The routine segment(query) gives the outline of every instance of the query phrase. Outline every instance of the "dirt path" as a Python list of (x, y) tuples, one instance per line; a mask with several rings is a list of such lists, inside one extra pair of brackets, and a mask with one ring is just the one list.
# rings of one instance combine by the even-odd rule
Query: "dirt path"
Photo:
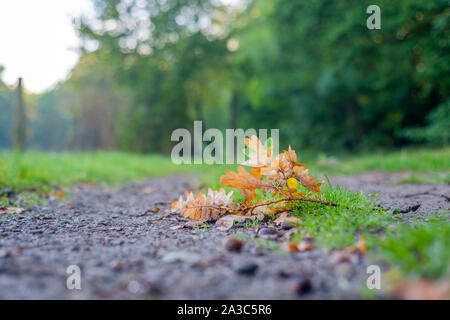
[[(127, 298), (170, 299), (285, 299), (308, 298), (355, 298), (366, 280), (366, 260), (356, 255), (340, 263), (333, 262), (329, 254), (317, 248), (307, 252), (296, 252), (290, 255), (280, 254), (258, 246), (255, 241), (245, 241), (240, 252), (231, 252), (223, 246), (223, 241), (233, 233), (240, 232), (247, 238), (257, 237), (254, 229), (240, 228), (227, 231), (219, 231), (213, 227), (202, 230), (185, 229), (171, 230), (170, 227), (178, 225), (184, 221), (178, 214), (170, 214), (168, 203), (185, 188), (195, 184), (195, 178), (190, 175), (150, 180), (113, 189), (99, 187), (81, 188), (74, 191), (68, 201), (62, 202), (52, 201), (45, 207), (31, 207), (23, 214), (11, 216), (0, 222), (0, 299), (78, 299), (95, 298), (104, 299)], [(78, 265), (81, 270), (81, 290), (69, 290), (66, 286), (67, 277), (66, 270), (69, 265)], [(448, 206), (448, 200), (442, 202), (440, 198), (432, 196), (429, 205)], [(276, 234), (265, 236), (271, 238), (281, 237), (287, 230), (278, 229)], [(448, 193), (448, 186), (441, 186), (432, 193)], [(353, 186), (354, 181), (348, 179), (340, 182)], [(414, 193), (430, 189), (421, 185)], [(158, 212), (151, 211), (155, 207), (161, 208)]]
[(377, 194), (379, 198), (377, 202), (382, 207), (395, 210), (407, 218), (417, 215), (425, 216), (429, 216), (435, 213), (448, 213), (450, 206), (450, 185), (403, 184), (397, 183), (406, 177), (401, 173), (393, 174), (389, 174), (378, 172), (368, 172), (363, 174), (351, 176), (336, 176), (330, 177), (330, 183), (343, 186), (347, 189), (361, 192), (369, 194)]

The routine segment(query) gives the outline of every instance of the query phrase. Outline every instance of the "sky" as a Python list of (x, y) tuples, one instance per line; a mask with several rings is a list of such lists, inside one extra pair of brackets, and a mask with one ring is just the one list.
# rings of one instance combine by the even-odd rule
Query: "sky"
[(10, 85), (16, 84), (18, 77), (22, 77), (26, 90), (35, 93), (40, 93), (52, 88), (58, 82), (65, 79), (78, 60), (79, 56), (76, 49), (81, 44), (72, 25), (72, 18), (81, 14), (92, 15), (94, 10), (90, 0), (0, 0), (0, 65), (4, 65), (3, 80)]

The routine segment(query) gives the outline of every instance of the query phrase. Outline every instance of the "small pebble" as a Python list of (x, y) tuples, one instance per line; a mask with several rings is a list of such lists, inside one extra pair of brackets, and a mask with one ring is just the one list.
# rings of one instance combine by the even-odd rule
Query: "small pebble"
[(270, 240), (276, 240), (278, 237), (278, 233), (276, 229), (272, 228), (268, 227), (270, 228), (263, 228), (259, 230), (258, 235), (259, 237)]
[(292, 282), (292, 287), (293, 291), (299, 295), (303, 295), (311, 292), (312, 290), (312, 286), (311, 281), (309, 278), (298, 275), (293, 276), (288, 279)]
[(281, 228), (284, 230), (289, 230), (293, 228), (293, 225), (287, 222), (282, 222), (281, 224)]
[(243, 246), (243, 242), (240, 240), (236, 238), (230, 238), (225, 241), (224, 246), (226, 249), (227, 250), (231, 252), (240, 252)]
[(270, 235), (277, 234), (277, 230), (273, 228), (267, 227), (269, 228), (263, 228), (259, 230), (258, 234), (261, 235)]
[(255, 263), (251, 262), (242, 265), (237, 268), (236, 271), (238, 274), (249, 276), (253, 276), (256, 272), (258, 268), (258, 265)]
[(1, 195), (5, 195), (7, 198), (11, 197), (15, 194), (14, 190), (13, 190), (10, 188), (4, 188)]
[(255, 246), (250, 249), (250, 253), (255, 256), (260, 256), (264, 255), (264, 250), (263, 248), (259, 246)]

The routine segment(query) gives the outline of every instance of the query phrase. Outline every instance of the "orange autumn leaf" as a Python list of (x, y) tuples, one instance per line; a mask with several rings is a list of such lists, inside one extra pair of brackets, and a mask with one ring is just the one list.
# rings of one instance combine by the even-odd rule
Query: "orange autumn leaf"
[(313, 177), (308, 175), (308, 169), (303, 169), (305, 168), (300, 166), (296, 166), (293, 168), (293, 172), (295, 176), (295, 177), (301, 184), (303, 186), (310, 189), (311, 190), (316, 193), (320, 193), (320, 189), (319, 189), (322, 184), (323, 183), (317, 182), (316, 183), (316, 179)]
[(287, 161), (294, 165), (302, 167), (307, 167), (307, 165), (305, 164), (299, 163), (297, 160), (297, 156), (295, 150), (292, 149), (290, 145), (287, 151), (285, 149), (284, 153), (286, 160)]
[(347, 250), (347, 251), (351, 253), (354, 252), (358, 252), (363, 254), (367, 253), (367, 249), (366, 244), (365, 237), (361, 235), (359, 237), (357, 242), (356, 245), (348, 247)]
[(252, 192), (257, 189), (261, 189), (266, 192), (269, 189), (273, 189), (273, 187), (270, 183), (259, 178), (255, 177), (248, 172), (241, 166), (239, 166), (237, 172), (238, 173), (228, 170), (226, 174), (220, 177), (220, 183), (223, 185), (234, 188), (240, 189), (242, 194), (247, 197), (247, 200), (254, 196)]
[(257, 167), (255, 167), (251, 169), (250, 172), (254, 177), (258, 178), (262, 176), (261, 171), (261, 169)]
[(304, 167), (308, 166), (297, 161), (297, 156), (294, 150), (289, 146), (288, 150), (285, 150), (282, 154), (277, 155), (270, 165), (260, 168), (262, 175), (273, 176), (282, 171), (285, 177), (289, 177), (292, 176), (293, 169), (295, 166)]
[(255, 191), (254, 190), (244, 189), (240, 189), (241, 194), (245, 197), (246, 201), (244, 202), (250, 206), (255, 199), (259, 204), (259, 200)]

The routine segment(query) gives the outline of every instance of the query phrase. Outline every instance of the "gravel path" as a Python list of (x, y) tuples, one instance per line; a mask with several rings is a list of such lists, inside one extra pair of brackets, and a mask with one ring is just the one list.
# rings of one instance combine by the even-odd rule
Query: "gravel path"
[[(10, 216), (0, 221), (0, 299), (222, 299), (358, 298), (359, 291), (366, 281), (366, 267), (369, 263), (355, 253), (344, 259), (338, 259), (316, 247), (310, 251), (287, 254), (278, 253), (259, 246), (250, 239), (261, 236), (252, 228), (239, 228), (221, 232), (214, 227), (202, 229), (169, 229), (186, 221), (177, 214), (170, 214), (168, 204), (188, 187), (195, 185), (195, 176), (174, 176), (111, 188), (97, 186), (75, 188), (66, 201), (50, 201), (48, 205), (31, 207), (24, 213)], [(69, 290), (66, 286), (67, 275), (66, 270), (72, 264), (81, 268), (81, 290)], [(435, 205), (445, 208), (449, 201), (432, 196), (428, 204), (427, 196), (423, 196), (422, 206), (418, 211)], [(237, 243), (230, 242), (224, 247), (224, 239), (237, 232), (247, 239), (239, 251)], [(331, 182), (343, 183), (359, 190), (363, 186), (353, 185), (356, 181), (337, 177)], [(278, 238), (288, 231), (278, 228), (275, 233), (263, 236), (267, 238)], [(448, 193), (448, 186), (441, 186), (432, 193)], [(420, 186), (407, 192), (428, 190), (426, 186)], [(389, 195), (384, 201), (383, 205), (389, 205)], [(404, 185), (398, 192), (406, 190)]]

